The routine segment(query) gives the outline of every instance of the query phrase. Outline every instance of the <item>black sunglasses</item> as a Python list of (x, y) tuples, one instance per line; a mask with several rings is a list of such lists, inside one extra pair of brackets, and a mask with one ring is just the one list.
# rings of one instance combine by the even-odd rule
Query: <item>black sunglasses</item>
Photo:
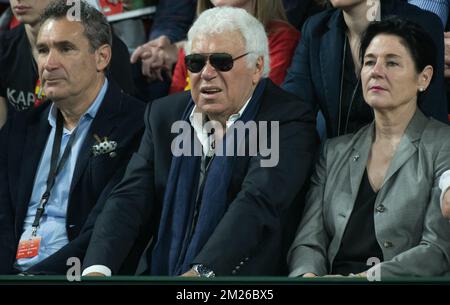
[(230, 54), (226, 53), (221, 53), (199, 54), (192, 54), (185, 56), (185, 63), (188, 70), (193, 73), (197, 73), (202, 71), (208, 60), (211, 65), (216, 69), (223, 72), (230, 71), (233, 67), (234, 61), (245, 56), (249, 54), (250, 52), (241, 55), (234, 58)]

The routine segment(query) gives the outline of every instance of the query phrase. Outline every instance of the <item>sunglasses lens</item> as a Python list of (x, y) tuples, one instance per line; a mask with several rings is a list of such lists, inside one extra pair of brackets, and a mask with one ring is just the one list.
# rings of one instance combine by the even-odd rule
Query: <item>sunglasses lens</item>
[(231, 55), (226, 53), (216, 53), (210, 55), (209, 60), (212, 66), (218, 70), (225, 72), (231, 70), (233, 66), (233, 59)]
[(206, 56), (199, 54), (193, 54), (185, 56), (185, 62), (187, 69), (193, 73), (197, 73), (201, 71), (205, 65), (206, 63)]
[[(209, 56), (209, 61), (212, 66), (216, 69), (223, 72), (230, 71), (233, 66), (233, 59), (231, 55), (226, 53), (214, 53)], [(188, 70), (193, 73), (199, 73), (204, 67), (208, 58), (206, 55), (200, 54), (192, 54), (185, 56), (185, 63)]]

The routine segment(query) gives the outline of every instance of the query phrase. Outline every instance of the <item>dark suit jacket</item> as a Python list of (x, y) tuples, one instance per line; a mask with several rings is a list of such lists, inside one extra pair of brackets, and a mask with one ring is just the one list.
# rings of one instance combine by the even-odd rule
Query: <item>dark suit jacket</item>
[(301, 30), (304, 23), (309, 17), (320, 12), (324, 10), (324, 6), (317, 4), (316, 0), (283, 0), (283, 3), (289, 23), (291, 24), (299, 30)]
[[(77, 257), (82, 260), (90, 238), (96, 217), (102, 208), (105, 197), (120, 179), (132, 154), (138, 147), (144, 126), (143, 121), (144, 104), (124, 94), (111, 80), (105, 97), (91, 125), (79, 155), (71, 185), (66, 220), (66, 226), (69, 243), (57, 252), (31, 268), (29, 272), (36, 273), (65, 274), (67, 268), (66, 263), (68, 257)], [(0, 134), (0, 274), (11, 273), (19, 240), (23, 231), (23, 223), (26, 215), (36, 173), (51, 128), (47, 119), (51, 103), (49, 101), (37, 108), (16, 114), (10, 118)], [(96, 156), (92, 155), (92, 147), (95, 143), (94, 134), (116, 141), (118, 145), (115, 158), (107, 154)]]
[[(332, 137), (338, 134), (340, 86), (345, 25), (343, 18), (342, 11), (337, 9), (331, 9), (312, 17), (305, 22), (299, 44), (296, 49), (292, 63), (282, 87), (286, 90), (297, 95), (310, 104), (316, 109), (320, 108), (325, 118), (328, 136)], [(443, 29), (441, 20), (435, 15), (410, 4), (392, 0), (384, 0), (381, 6), (381, 18), (391, 15), (397, 15), (411, 20), (419, 24), (429, 33), (436, 45), (437, 66), (434, 72), (432, 83), (419, 100), (419, 106), (425, 114), (433, 117), (443, 122), (447, 122), (447, 105), (443, 72), (444, 61)]]
[[(261, 156), (253, 157), (237, 157), (233, 167), (227, 201), (229, 205), (227, 211), (211, 236), (194, 261), (210, 266), (219, 275), (267, 275), (285, 272), (283, 268), (287, 248), (292, 240), (303, 206), (301, 198), (302, 188), (309, 176), (317, 145), (313, 114), (308, 106), (269, 81), (262, 96), (261, 107), (255, 121), (280, 121), (279, 162), (277, 166), (270, 168), (259, 167)], [(171, 143), (176, 135), (171, 133), (171, 124), (180, 119), (189, 101), (188, 93), (181, 93), (155, 101), (145, 116), (146, 129), (138, 152), (133, 155), (123, 180), (115, 189), (108, 200), (104, 210), (98, 220), (83, 264), (83, 268), (95, 265), (105, 265), (116, 273), (141, 231), (150, 232), (155, 236), (172, 158)]]

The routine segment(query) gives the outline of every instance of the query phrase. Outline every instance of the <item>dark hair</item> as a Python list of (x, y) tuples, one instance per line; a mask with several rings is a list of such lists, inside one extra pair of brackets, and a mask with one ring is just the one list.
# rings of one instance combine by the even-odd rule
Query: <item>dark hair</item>
[(377, 21), (370, 23), (364, 34), (361, 36), (360, 57), (361, 66), (363, 65), (364, 57), (366, 51), (370, 43), (375, 36), (382, 34), (394, 35), (400, 38), (400, 42), (404, 45), (411, 55), (416, 68), (416, 72), (419, 73), (428, 65), (432, 66), (435, 71), (436, 67), (436, 49), (435, 44), (427, 32), (420, 26), (414, 22), (397, 17), (391, 17), (381, 21)]
[[(50, 19), (73, 18), (78, 18), (76, 10), (79, 8), (79, 19), (84, 28), (84, 34), (88, 40), (92, 51), (96, 50), (101, 46), (105, 44), (112, 46), (112, 37), (111, 28), (105, 16), (95, 8), (81, 0), (76, 1), (73, 5), (66, 4), (66, 0), (53, 0), (44, 11), (40, 17), (41, 25), (47, 20)], [(75, 15), (73, 15), (74, 9), (75, 11)]]

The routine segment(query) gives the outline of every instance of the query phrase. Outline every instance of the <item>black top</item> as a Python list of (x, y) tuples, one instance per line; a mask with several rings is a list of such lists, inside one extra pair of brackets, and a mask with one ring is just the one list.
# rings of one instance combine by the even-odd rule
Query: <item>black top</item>
[(362, 92), (361, 82), (357, 77), (355, 73), (355, 66), (347, 37), (344, 42), (345, 52), (343, 52), (344, 62), (344, 67), (342, 85), (342, 95), (340, 111), (339, 135), (356, 132), (360, 128), (373, 121), (373, 113), (371, 109), (364, 100)]
[(373, 265), (367, 265), (367, 260), (372, 257), (376, 257), (383, 262), (383, 253), (376, 239), (374, 221), (374, 205), (377, 195), (373, 190), (369, 182), (366, 169), (363, 177), (352, 213), (346, 227), (340, 248), (334, 260), (332, 268), (331, 274), (336, 274), (347, 275), (350, 273), (359, 273), (367, 270)]
[[(11, 106), (19, 111), (27, 109), (33, 105), (35, 101), (35, 93), (38, 77), (38, 72), (37, 67), (32, 55), (31, 47), (27, 38), (24, 25), (21, 25), (13, 29), (0, 34), (0, 96), (5, 97)], [(126, 47), (121, 40), (113, 35), (113, 43), (112, 50), (113, 54), (110, 65), (110, 69), (107, 74), (127, 93), (134, 94), (134, 85), (132, 80), (131, 67), (128, 59), (129, 55)]]
[(28, 108), (34, 104), (35, 98), (34, 92), (38, 76), (37, 68), (32, 57), (31, 48), (25, 32), (24, 26), (20, 26), (12, 30), (6, 32), (0, 36), (0, 72), (0, 96), (4, 97), (8, 100), (9, 104), (17, 110), (23, 110)]

